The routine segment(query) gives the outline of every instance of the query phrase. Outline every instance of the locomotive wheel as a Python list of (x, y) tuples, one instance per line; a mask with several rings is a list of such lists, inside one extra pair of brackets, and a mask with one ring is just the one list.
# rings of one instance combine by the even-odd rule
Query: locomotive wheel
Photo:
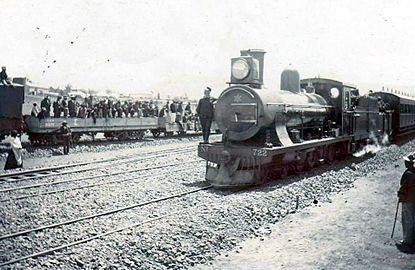
[(308, 152), (306, 157), (306, 161), (305, 161), (308, 168), (312, 168), (316, 166), (318, 161), (318, 156), (316, 152), (314, 151), (310, 152)]
[(306, 167), (306, 164), (304, 160), (299, 160), (301, 161), (297, 161), (294, 165), (294, 172), (296, 173), (300, 173), (304, 171)]
[(153, 130), (151, 131), (154, 138), (158, 138), (159, 137), (161, 133), (160, 130)]
[(336, 155), (336, 158), (341, 160), (342, 159), (346, 158), (348, 154), (348, 143), (344, 142), (339, 145), (339, 150)]
[(288, 169), (286, 165), (284, 166), (282, 166), (278, 171), (278, 177), (280, 178), (284, 178), (288, 176)]
[(303, 172), (306, 168), (306, 153), (303, 152), (298, 154), (298, 160), (295, 161), (293, 168), (295, 173), (299, 173)]
[(331, 145), (327, 147), (325, 155), (325, 161), (328, 163), (332, 163), (334, 161), (336, 154), (336, 149), (334, 145)]

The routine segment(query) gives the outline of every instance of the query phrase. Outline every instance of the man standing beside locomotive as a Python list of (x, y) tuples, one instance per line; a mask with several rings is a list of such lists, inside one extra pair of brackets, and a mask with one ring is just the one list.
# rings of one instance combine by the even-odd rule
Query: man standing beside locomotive
[(415, 170), (414, 166), (415, 158), (412, 154), (404, 158), (405, 165), (407, 169), (402, 176), (400, 185), (401, 184), (398, 194), (399, 200), (402, 204), (402, 217), (403, 239), (401, 242), (402, 246), (410, 248), (415, 248)]
[(203, 143), (208, 143), (209, 139), (211, 124), (213, 120), (213, 103), (216, 99), (210, 97), (211, 88), (207, 87), (204, 91), (204, 96), (201, 100), (200, 98), (196, 111), (199, 117), (201, 123), (202, 129), (203, 139)]

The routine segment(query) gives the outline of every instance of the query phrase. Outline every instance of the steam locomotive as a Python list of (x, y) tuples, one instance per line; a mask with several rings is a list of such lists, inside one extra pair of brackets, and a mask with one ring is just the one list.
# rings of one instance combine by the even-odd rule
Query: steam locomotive
[(369, 141), (386, 137), (394, 139), (415, 129), (415, 100), (410, 98), (390, 93), (379, 92), (361, 96), (356, 86), (329, 79), (319, 78), (300, 79), (299, 73), (295, 70), (284, 70), (281, 75), (281, 90), (268, 89), (263, 86), (264, 50), (243, 50), (240, 57), (231, 59), (231, 78), (228, 88), (221, 93), (215, 106), (215, 117), (217, 124), (223, 135), (222, 142), (198, 145), (198, 155), (206, 161), (206, 179), (217, 187), (226, 187), (263, 184), (271, 173), (284, 177), (290, 172), (299, 173), (325, 162), (330, 163), (355, 151), (358, 146), (365, 144)]

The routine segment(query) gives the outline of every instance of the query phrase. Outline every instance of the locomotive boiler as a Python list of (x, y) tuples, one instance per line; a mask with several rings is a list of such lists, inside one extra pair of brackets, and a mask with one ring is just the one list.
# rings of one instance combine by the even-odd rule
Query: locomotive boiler
[(338, 81), (318, 78), (302, 80), (296, 70), (284, 70), (281, 75), (280, 89), (265, 88), (263, 81), (264, 59), (265, 52), (261, 50), (243, 50), (240, 57), (231, 59), (231, 79), (228, 87), (220, 95), (215, 105), (215, 120), (223, 135), (222, 141), (208, 144), (199, 144), (198, 155), (206, 160), (206, 179), (217, 187), (228, 187), (246, 185), (261, 184), (271, 175), (284, 176), (291, 172), (300, 173), (305, 170), (317, 166), (322, 162), (331, 162), (337, 157), (349, 154), (357, 144), (365, 142), (370, 136), (389, 133), (391, 126), (389, 113), (380, 112), (376, 97), (360, 96), (356, 87)]
[(307, 92), (300, 91), (300, 86), (299, 73), (294, 70), (284, 70), (281, 76), (281, 90), (276, 91), (257, 87), (260, 85), (242, 85), (240, 84), (232, 86), (223, 91), (218, 100), (215, 107), (215, 118), (219, 127), (228, 140), (238, 142), (250, 140), (252, 143), (260, 145), (264, 144), (271, 145), (288, 145), (292, 144), (292, 140), (297, 141), (299, 140), (298, 132), (302, 132), (302, 136), (312, 137), (320, 134), (327, 115), (330, 109), (323, 97), (311, 91)]

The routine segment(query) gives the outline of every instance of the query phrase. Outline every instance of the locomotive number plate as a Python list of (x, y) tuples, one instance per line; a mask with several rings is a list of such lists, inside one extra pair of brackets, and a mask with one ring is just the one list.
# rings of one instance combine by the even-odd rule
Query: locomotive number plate
[(252, 149), (253, 153), (253, 156), (263, 157), (267, 157), (268, 155), (268, 151), (266, 149), (262, 149), (263, 148), (259, 149)]

